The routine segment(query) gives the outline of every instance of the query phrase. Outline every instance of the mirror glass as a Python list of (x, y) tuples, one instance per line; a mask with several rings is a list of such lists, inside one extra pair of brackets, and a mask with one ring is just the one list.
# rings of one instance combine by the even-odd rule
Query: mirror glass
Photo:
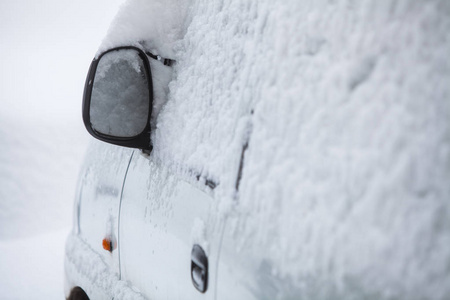
[(108, 52), (101, 57), (96, 70), (91, 97), (91, 101), (89, 110), (91, 126), (96, 131), (103, 134), (119, 137), (132, 137), (141, 133), (147, 125), (149, 109), (149, 95), (148, 80), (144, 65), (144, 62), (137, 51), (132, 49), (122, 49), (116, 51)]

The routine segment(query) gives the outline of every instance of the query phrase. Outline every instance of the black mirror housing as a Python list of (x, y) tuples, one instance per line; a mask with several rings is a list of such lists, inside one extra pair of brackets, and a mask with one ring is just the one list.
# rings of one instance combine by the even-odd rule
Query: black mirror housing
[(113, 48), (104, 52), (92, 61), (89, 69), (84, 88), (82, 113), (84, 125), (89, 133), (95, 138), (105, 142), (121, 146), (152, 151), (150, 135), (150, 121), (153, 104), (153, 90), (151, 69), (147, 55), (141, 49), (131, 46)]

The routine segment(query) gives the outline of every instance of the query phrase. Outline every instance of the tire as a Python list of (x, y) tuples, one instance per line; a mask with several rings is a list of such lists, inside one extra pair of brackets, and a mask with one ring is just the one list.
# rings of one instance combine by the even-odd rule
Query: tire
[(67, 300), (89, 300), (89, 298), (85, 292), (84, 291), (84, 290), (79, 287), (76, 287), (72, 289), (70, 294)]

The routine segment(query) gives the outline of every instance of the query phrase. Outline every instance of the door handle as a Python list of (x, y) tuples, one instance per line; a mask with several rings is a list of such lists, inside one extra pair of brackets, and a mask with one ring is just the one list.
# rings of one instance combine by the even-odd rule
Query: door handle
[(207, 288), (208, 280), (208, 260), (206, 255), (203, 249), (198, 245), (194, 245), (191, 254), (191, 277), (193, 284), (196, 289), (202, 293), (206, 292)]

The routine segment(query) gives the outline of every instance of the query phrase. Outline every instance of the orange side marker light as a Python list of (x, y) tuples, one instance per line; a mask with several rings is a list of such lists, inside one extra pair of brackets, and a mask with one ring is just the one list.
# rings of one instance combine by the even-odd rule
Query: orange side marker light
[(111, 240), (107, 238), (104, 238), (102, 242), (103, 249), (108, 250), (106, 251), (112, 252), (113, 250), (113, 244)]

